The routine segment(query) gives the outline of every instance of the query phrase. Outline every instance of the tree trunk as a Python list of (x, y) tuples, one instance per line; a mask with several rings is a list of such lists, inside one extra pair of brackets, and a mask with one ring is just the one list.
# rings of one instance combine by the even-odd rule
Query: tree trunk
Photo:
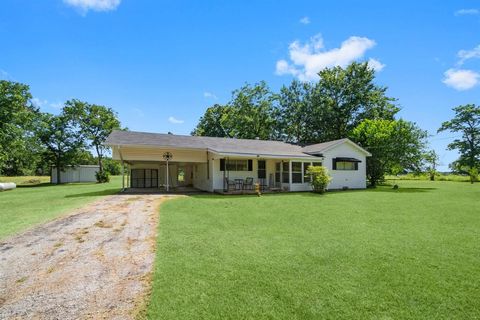
[(95, 146), (97, 155), (99, 168), (99, 172), (101, 173), (103, 172), (102, 155), (100, 153), (98, 145)]
[(60, 161), (57, 160), (56, 165), (57, 179), (56, 183), (59, 184), (61, 183), (61, 176), (60, 176), (61, 174)]

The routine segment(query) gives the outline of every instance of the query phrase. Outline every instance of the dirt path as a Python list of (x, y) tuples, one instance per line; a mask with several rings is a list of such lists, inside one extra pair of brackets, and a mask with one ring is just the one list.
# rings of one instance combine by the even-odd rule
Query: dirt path
[(168, 197), (163, 195), (114, 195), (102, 199), (77, 210), (67, 217), (56, 220), (6, 240), (0, 243), (0, 319), (83, 319), (87, 318), (132, 319), (149, 288), (149, 278), (154, 259), (154, 249), (159, 203)]

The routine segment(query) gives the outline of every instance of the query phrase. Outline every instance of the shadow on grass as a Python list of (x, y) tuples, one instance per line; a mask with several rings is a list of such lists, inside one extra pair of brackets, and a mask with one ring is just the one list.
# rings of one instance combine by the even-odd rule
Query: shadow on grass
[(17, 184), (16, 188), (31, 188), (42, 187), (53, 186), (55, 185), (48, 182), (44, 182), (46, 183), (30, 184)]
[(112, 195), (117, 193), (121, 191), (120, 190), (119, 188), (114, 188), (110, 189), (107, 189), (99, 191), (90, 192), (75, 194), (66, 195), (65, 198), (73, 198), (84, 197), (97, 196), (101, 196)]
[(438, 189), (437, 188), (433, 188), (429, 187), (429, 188), (408, 187), (400, 187), (397, 189), (393, 189), (393, 187), (383, 186), (379, 186), (381, 187), (367, 189), (371, 192), (379, 192), (400, 193), (417, 193), (428, 192), (434, 190)]

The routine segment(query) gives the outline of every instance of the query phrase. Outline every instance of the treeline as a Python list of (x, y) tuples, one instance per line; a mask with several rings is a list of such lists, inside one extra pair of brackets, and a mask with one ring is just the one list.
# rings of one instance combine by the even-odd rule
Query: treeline
[[(8, 176), (23, 175), (45, 175), (50, 173), (50, 168), (53, 164), (60, 172), (66, 165), (87, 164), (98, 164), (100, 168), (97, 178), (100, 182), (107, 181), (109, 173), (118, 174), (120, 170), (119, 165), (110, 159), (105, 158), (106, 148), (103, 143), (108, 135), (115, 129), (120, 129), (120, 122), (116, 113), (110, 108), (104, 106), (86, 103), (75, 99), (67, 101), (58, 115), (42, 112), (32, 102), (32, 97), (28, 85), (10, 81), (0, 80), (0, 174)], [(94, 150), (95, 156), (89, 151)]]
[[(284, 86), (277, 92), (273, 92), (265, 81), (252, 85), (247, 84), (232, 93), (232, 99), (226, 104), (216, 104), (208, 108), (191, 135), (255, 139), (272, 139), (302, 145), (324, 142), (344, 138), (351, 139), (372, 153), (372, 157), (367, 158), (367, 176), (372, 186), (384, 179), (385, 174), (397, 174), (403, 172), (429, 172), (434, 179), (439, 156), (432, 150), (427, 150), (427, 133), (414, 123), (396, 118), (400, 109), (395, 98), (386, 95), (387, 88), (375, 83), (375, 71), (365, 63), (354, 63), (344, 68), (340, 67), (327, 68), (319, 72), (319, 81), (314, 83), (293, 80), (288, 86)], [(460, 142), (455, 142), (448, 148), (461, 150), (461, 158), (450, 166), (455, 171), (474, 175), (480, 164), (479, 156), (480, 134), (475, 137), (471, 133), (463, 136)], [(478, 107), (470, 105), (468, 115), (457, 121), (473, 128), (478, 131)], [(461, 128), (455, 127), (447, 121), (438, 131), (446, 130), (464, 132)], [(477, 123), (465, 124), (466, 117), (471, 119), (477, 111)], [(469, 139), (477, 140), (476, 147), (468, 144)]]

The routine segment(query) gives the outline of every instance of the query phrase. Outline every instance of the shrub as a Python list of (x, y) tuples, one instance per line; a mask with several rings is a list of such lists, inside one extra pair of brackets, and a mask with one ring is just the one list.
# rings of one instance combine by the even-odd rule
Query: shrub
[(110, 181), (110, 176), (108, 172), (104, 171), (97, 171), (95, 175), (98, 183), (106, 183)]
[(103, 169), (111, 175), (119, 175), (122, 173), (121, 169), (121, 164), (117, 161), (110, 158), (107, 158), (103, 159)]
[(311, 182), (310, 182), (313, 188), (313, 191), (322, 194), (326, 191), (328, 185), (331, 179), (331, 177), (329, 176), (327, 168), (323, 166), (309, 166), (307, 170), (307, 174), (312, 177), (311, 178)]
[(473, 185), (473, 183), (478, 181), (479, 171), (477, 168), (470, 168), (468, 171), (469, 177), (470, 177), (470, 181)]

